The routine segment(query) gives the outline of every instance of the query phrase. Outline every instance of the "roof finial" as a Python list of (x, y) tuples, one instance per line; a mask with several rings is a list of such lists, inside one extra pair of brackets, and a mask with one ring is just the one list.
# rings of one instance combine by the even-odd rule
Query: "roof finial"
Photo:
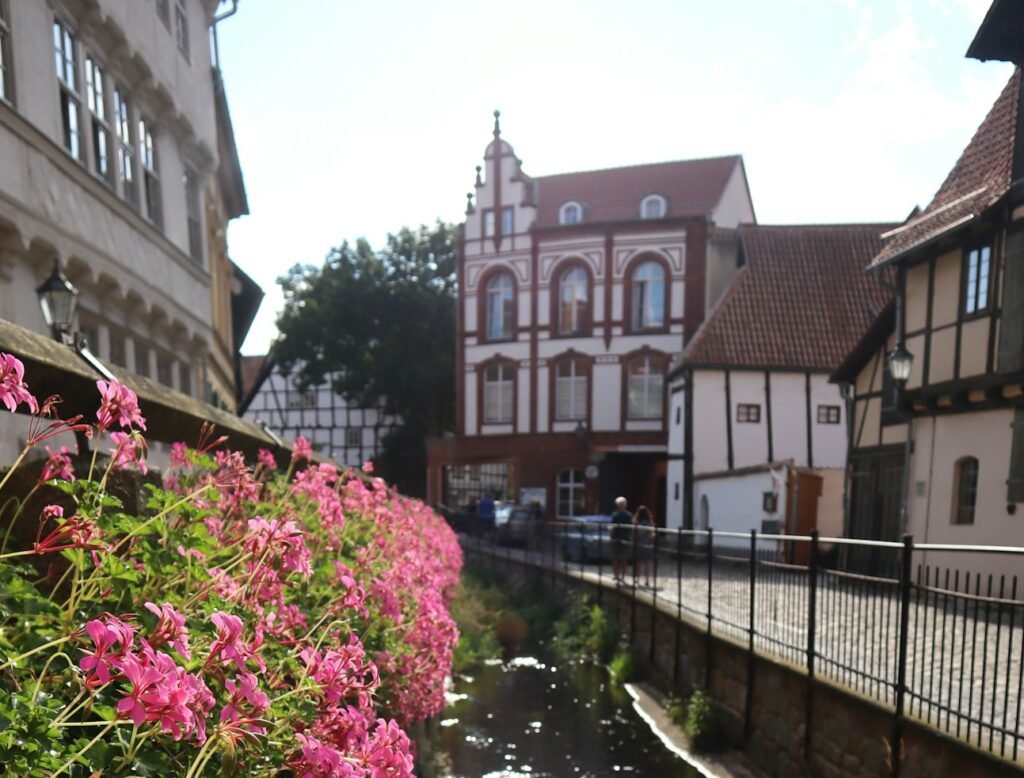
[(495, 109), (493, 113), (494, 117), (494, 128), (493, 133), (495, 138), (499, 138), (501, 133), (500, 122), (500, 110)]
[(481, 177), (482, 167), (478, 165), (475, 169), (476, 173), (475, 186), (480, 187), (483, 185)]
[(473, 203), (473, 193), (467, 193), (466, 198), (467, 196), (467, 203), (466, 214), (474, 212)]

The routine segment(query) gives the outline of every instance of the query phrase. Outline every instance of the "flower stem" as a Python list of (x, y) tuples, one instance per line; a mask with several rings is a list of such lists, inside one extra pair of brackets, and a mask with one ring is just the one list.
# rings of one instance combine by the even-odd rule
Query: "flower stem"
[(51, 775), (50, 778), (55, 778), (71, 766), (78, 758), (82, 756), (109, 732), (119, 722), (109, 722), (95, 737)]

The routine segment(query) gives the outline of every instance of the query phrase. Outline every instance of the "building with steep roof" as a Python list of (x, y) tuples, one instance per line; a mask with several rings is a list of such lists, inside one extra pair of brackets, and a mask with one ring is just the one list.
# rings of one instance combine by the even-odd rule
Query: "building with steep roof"
[[(896, 278), (897, 300), (861, 336), (833, 377), (851, 388), (852, 398), (851, 483), (847, 530), (850, 536), (892, 540), (910, 532), (918, 542), (1019, 545), (1024, 524), (1017, 512), (1024, 499), (1024, 102), (1024, 80), (1019, 66), (928, 206), (899, 228), (888, 231), (871, 267), (888, 269)], [(913, 357), (909, 377), (901, 388), (892, 378), (888, 356), (898, 345)]]
[(668, 492), (667, 501), (669, 526), (746, 532), (751, 529), (805, 534), (816, 527), (835, 535), (842, 529), (843, 472), (847, 450), (847, 417), (843, 395), (828, 377), (890, 298), (882, 279), (864, 273), (864, 267), (881, 249), (880, 234), (893, 225), (863, 224), (772, 226), (744, 224), (738, 230), (742, 269), (683, 353), (682, 358), (671, 374)]
[(626, 495), (632, 505), (648, 503), (663, 524), (668, 422), (666, 379), (671, 359), (683, 349), (737, 269), (736, 227), (755, 218), (741, 157), (730, 156), (536, 177), (528, 176), (510, 144), (502, 138), (496, 114), (493, 136), (478, 172), (459, 237), (457, 364), (457, 435), (429, 444), (428, 496), (460, 508), (487, 491), (506, 498), (544, 502), (548, 516), (566, 517), (611, 509), (615, 496)]

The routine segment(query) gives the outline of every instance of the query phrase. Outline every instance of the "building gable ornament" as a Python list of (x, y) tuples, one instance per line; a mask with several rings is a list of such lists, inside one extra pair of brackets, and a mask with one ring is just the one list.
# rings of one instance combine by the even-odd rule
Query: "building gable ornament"
[(529, 261), (526, 257), (498, 262), (490, 260), (475, 261), (468, 263), (465, 270), (466, 276), (466, 293), (477, 290), (482, 275), (501, 268), (510, 271), (518, 282), (522, 284), (527, 282)]
[(682, 273), (684, 269), (683, 264), (683, 249), (679, 247), (665, 247), (659, 246), (655, 248), (651, 247), (616, 249), (615, 255), (614, 272), (617, 277), (622, 277), (631, 261), (637, 256), (643, 254), (653, 255), (667, 262), (673, 273)]
[(598, 364), (616, 364), (620, 362), (620, 357), (617, 355), (611, 354), (613, 355), (600, 355), (595, 358), (595, 362)]
[(602, 251), (568, 252), (553, 254), (547, 254), (541, 257), (541, 268), (539, 280), (541, 284), (549, 284), (556, 269), (560, 267), (563, 263), (576, 261), (585, 265), (588, 271), (595, 279), (603, 277), (604, 256)]

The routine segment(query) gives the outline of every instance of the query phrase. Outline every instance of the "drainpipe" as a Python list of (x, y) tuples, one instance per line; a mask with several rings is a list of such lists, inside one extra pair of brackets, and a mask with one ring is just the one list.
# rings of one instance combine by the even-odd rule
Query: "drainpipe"
[(214, 55), (214, 67), (220, 72), (219, 45), (217, 30), (218, 23), (223, 21), (237, 13), (239, 0), (232, 0), (232, 8), (224, 13), (215, 16), (211, 25), (213, 41)]

